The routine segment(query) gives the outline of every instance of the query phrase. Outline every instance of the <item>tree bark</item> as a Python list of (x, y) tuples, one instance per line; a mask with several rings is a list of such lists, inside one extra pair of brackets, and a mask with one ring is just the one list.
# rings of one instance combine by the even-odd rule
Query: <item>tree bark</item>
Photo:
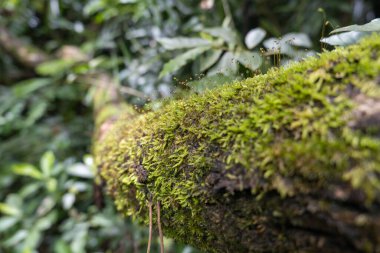
[(132, 113), (118, 112), (117, 119), (94, 147), (96, 161), (120, 211), (148, 225), (148, 202), (160, 201), (162, 209), (161, 219), (165, 235), (209, 252), (380, 252), (380, 36), (373, 36), (357, 45), (321, 54), (319, 59), (312, 58), (282, 69), (269, 71), (269, 73), (192, 96), (184, 100), (174, 101), (158, 111), (138, 116)]

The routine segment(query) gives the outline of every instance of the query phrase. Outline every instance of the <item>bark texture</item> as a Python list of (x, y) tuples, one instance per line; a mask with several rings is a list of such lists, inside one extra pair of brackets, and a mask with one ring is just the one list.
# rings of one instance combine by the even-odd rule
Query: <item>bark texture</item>
[(95, 158), (118, 208), (123, 213), (148, 224), (147, 202), (152, 200), (161, 202), (161, 219), (165, 235), (195, 246), (208, 252), (380, 252), (380, 36), (374, 35), (357, 45), (321, 54), (319, 58), (312, 58), (285, 68), (273, 70), (266, 74), (217, 88), (200, 95), (194, 95), (184, 100), (171, 102), (161, 110), (137, 116), (128, 109), (119, 110), (106, 132), (94, 147)]

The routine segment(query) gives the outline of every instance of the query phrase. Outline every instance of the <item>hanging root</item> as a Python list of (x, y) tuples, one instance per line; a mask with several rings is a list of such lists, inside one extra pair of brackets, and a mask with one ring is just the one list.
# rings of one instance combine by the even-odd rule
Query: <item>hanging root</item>
[(153, 224), (152, 219), (152, 202), (150, 201), (148, 202), (149, 212), (149, 236), (147, 249), (147, 253), (150, 253), (152, 237), (152, 222)]
[(164, 247), (163, 234), (162, 230), (160, 217), (161, 215), (160, 216), (161, 210), (160, 203), (161, 202), (157, 201), (157, 222), (159, 234), (160, 242), (160, 253), (164, 253)]

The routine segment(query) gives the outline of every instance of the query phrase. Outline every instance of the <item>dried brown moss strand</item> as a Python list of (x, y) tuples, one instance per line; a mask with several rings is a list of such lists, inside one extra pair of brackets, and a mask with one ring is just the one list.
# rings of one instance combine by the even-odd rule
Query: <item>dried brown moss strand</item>
[(159, 234), (160, 244), (160, 253), (164, 253), (164, 244), (162, 228), (161, 223), (161, 210), (160, 203), (161, 202), (157, 201), (157, 222)]
[(147, 249), (147, 253), (150, 253), (152, 237), (152, 222), (153, 224), (152, 219), (152, 202), (150, 201), (148, 202), (149, 214), (149, 236)]

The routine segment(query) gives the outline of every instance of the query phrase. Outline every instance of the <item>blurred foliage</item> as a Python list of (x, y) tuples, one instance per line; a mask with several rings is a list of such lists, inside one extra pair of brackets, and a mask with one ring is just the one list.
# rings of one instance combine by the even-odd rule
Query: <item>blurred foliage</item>
[[(16, 163), (11, 166), (13, 176), (24, 177), (28, 179), (4, 196), (4, 202), (0, 202), (0, 211), (3, 215), (0, 219), (0, 252), (46, 252), (69, 253), (96, 252), (103, 250), (103, 252), (145, 252), (148, 235), (146, 229), (141, 228), (126, 220), (117, 214), (109, 198), (101, 199), (96, 194), (94, 184), (96, 170), (93, 165), (91, 156), (85, 156), (83, 162), (77, 162), (70, 158), (61, 163), (56, 161), (53, 153), (49, 151), (43, 154), (38, 167), (27, 163)], [(196, 252), (187, 246), (174, 245), (172, 240), (166, 239), (167, 252)], [(0, 187), (8, 187), (10, 177), (0, 180)], [(153, 250), (157, 251), (159, 246), (157, 241), (154, 241)], [(103, 202), (96, 204), (97, 200)]]
[[(353, 23), (365, 23), (379, 14), (378, 1), (350, 0), (323, 1), (319, 0), (186, 0), (1, 0), (0, 5), (0, 27), (6, 27), (11, 33), (52, 56), (52, 60), (33, 69), (25, 67), (0, 47), (0, 188), (0, 252), (144, 252), (147, 239), (147, 231), (117, 214), (110, 199), (103, 197), (103, 205), (99, 207), (95, 196), (99, 190), (93, 183), (95, 172), (90, 162), (91, 158), (85, 155), (90, 152), (93, 123), (91, 107), (92, 94), (89, 85), (84, 84), (81, 78), (85, 75), (97, 72), (107, 72), (112, 74), (128, 102), (141, 106), (153, 101), (146, 108), (155, 109), (165, 102), (160, 99), (171, 96), (183, 96), (185, 89), (200, 93), (211, 87), (264, 72), (269, 68), (308, 56), (321, 50), (320, 40), (335, 28)], [(169, 252), (196, 252), (189, 247), (180, 246), (167, 239), (166, 245)]]
[(345, 46), (353, 44), (358, 42), (362, 38), (369, 35), (374, 32), (380, 32), (380, 18), (376, 18), (378, 19), (374, 19), (367, 23), (362, 25), (352, 25), (335, 29), (331, 32), (331, 36), (321, 39), (321, 42), (331, 45), (336, 46)]

